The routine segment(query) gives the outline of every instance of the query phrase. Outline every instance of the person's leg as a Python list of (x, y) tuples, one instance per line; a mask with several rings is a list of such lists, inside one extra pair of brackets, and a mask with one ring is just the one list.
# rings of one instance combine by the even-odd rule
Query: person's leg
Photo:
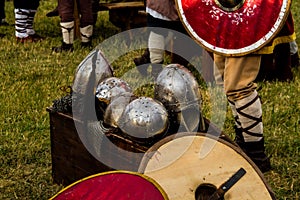
[(148, 46), (150, 54), (150, 62), (153, 63), (158, 64), (163, 62), (164, 56), (164, 36), (153, 31), (151, 31), (148, 40)]
[(226, 57), (217, 55), (217, 54), (212, 55), (214, 56), (213, 61), (214, 59), (214, 66), (213, 64), (214, 70), (213, 69), (214, 74), (214, 78), (216, 83), (216, 85), (223, 87), (224, 87), (224, 75), (225, 65)]
[(93, 26), (95, 26), (98, 18), (99, 5), (99, 1), (97, 0), (92, 0), (92, 8), (93, 22)]
[(275, 70), (274, 75), (275, 73), (275, 79), (279, 80), (280, 81), (289, 81), (293, 80), (293, 74), (291, 66), (291, 61), (290, 44), (288, 43), (281, 43), (283, 44), (278, 44), (274, 49), (274, 62)]
[(268, 158), (265, 153), (262, 117), (262, 107), (260, 99), (256, 90), (256, 85), (253, 81), (255, 80), (259, 70), (261, 56), (257, 55), (250, 56), (238, 57), (229, 57), (215, 56), (215, 65), (217, 65), (216, 69), (221, 69), (220, 75), (216, 77), (216, 81), (223, 79), (224, 83), (224, 89), (233, 112), (236, 122), (235, 121), (236, 131), (236, 142), (261, 170), (263, 172), (269, 171), (271, 167), (269, 158)]
[(17, 8), (14, 9), (15, 17), (15, 35), (17, 39), (18, 42), (24, 42), (28, 36), (26, 29), (27, 23), (27, 19), (29, 14), (29, 10), (25, 9)]
[(44, 39), (44, 38), (37, 34), (36, 33), (34, 29), (34, 21), (37, 10), (39, 6), (39, 0), (33, 0), (32, 2), (31, 0), (31, 5), (29, 11), (28, 17), (27, 19), (26, 30), (28, 35), (32, 40), (36, 41), (40, 41)]
[(69, 51), (73, 51), (74, 35), (74, 23), (75, 25), (74, 18), (74, 1), (72, 0), (58, 0), (58, 4), (59, 14), (61, 18), (60, 27), (61, 25), (62, 37), (62, 45), (57, 47), (53, 47), (52, 50), (55, 52)]
[(291, 65), (292, 69), (294, 67), (298, 67), (300, 65), (299, 61), (298, 46), (295, 40), (289, 43), (290, 47), (291, 61)]
[(6, 18), (5, 13), (5, 0), (0, 0), (0, 18), (1, 20)]
[(149, 14), (147, 14), (147, 24), (149, 32), (148, 43), (148, 47), (145, 51), (141, 57), (137, 58), (134, 59), (134, 62), (137, 67), (137, 68), (141, 75), (146, 76), (147, 74), (148, 65), (147, 64), (151, 63), (152, 69), (151, 76), (156, 77), (161, 70), (162, 68), (162, 64), (164, 60), (164, 56), (165, 38), (168, 34), (167, 28), (165, 31), (162, 31), (161, 27), (166, 27), (166, 21), (161, 19), (155, 18)]
[(17, 40), (17, 41), (22, 43), (26, 41), (34, 42), (41, 41), (43, 38), (35, 33), (33, 26), (35, 14), (39, 5), (39, 1), (37, 0), (32, 0), (27, 2), (21, 1), (14, 1), (15, 9), (14, 8), (15, 16), (15, 33)]
[(93, 26), (94, 21), (93, 20), (93, 15), (92, 10), (93, 12), (92, 5), (92, 0), (78, 0), (78, 3), (77, 3), (80, 15), (81, 15), (80, 20), (80, 25), (81, 43), (82, 47), (91, 47), (92, 45)]
[(5, 0), (0, 0), (0, 26), (5, 26), (10, 25), (6, 22), (5, 7)]

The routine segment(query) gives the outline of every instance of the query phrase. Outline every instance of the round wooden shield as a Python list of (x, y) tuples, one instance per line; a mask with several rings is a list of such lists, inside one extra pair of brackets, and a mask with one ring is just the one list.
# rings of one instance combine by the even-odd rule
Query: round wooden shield
[(247, 54), (256, 51), (261, 48), (271, 40), (280, 30), (284, 24), (289, 12), (291, 0), (223, 0), (177, 0), (176, 2), (181, 20), (189, 33), (193, 38), (208, 50), (223, 55), (238, 56)]
[(142, 174), (126, 171), (111, 171), (93, 175), (78, 181), (65, 188), (49, 200), (116, 200), (147, 200), (151, 199), (160, 200), (166, 200), (168, 199), (166, 194), (160, 186), (152, 179)]
[[(139, 172), (143, 173), (157, 181), (167, 194), (170, 200), (178, 200), (221, 199), (222, 195), (226, 200), (251, 200), (262, 199), (267, 200), (274, 199), (273, 193), (269, 186), (264, 179), (263, 175), (251, 160), (244, 154), (240, 148), (230, 143), (219, 138), (214, 138), (200, 133), (194, 134), (188, 133), (184, 133), (175, 138), (171, 137), (167, 137), (154, 145), (147, 151), (140, 165)], [(213, 196), (218, 196), (221, 198), (209, 198)]]

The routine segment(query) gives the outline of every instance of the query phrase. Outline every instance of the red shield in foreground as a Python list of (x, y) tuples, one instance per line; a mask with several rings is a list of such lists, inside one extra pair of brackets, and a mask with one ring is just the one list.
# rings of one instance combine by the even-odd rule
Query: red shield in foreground
[(112, 171), (94, 175), (78, 181), (62, 190), (56, 195), (49, 200), (116, 200), (166, 200), (167, 196), (161, 187), (152, 179), (144, 175), (132, 172), (122, 171)]
[(258, 50), (271, 40), (280, 30), (284, 24), (289, 12), (291, 1), (289, 0), (250, 0), (230, 1), (236, 3), (229, 4), (230, 0), (177, 0), (176, 2), (181, 20), (189, 33), (193, 38), (208, 50), (224, 55), (244, 55)]

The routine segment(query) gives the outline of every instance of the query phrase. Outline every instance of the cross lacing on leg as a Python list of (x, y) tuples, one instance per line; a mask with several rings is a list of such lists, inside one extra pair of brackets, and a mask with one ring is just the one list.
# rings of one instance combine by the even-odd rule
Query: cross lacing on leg
[[(252, 120), (254, 121), (254, 123), (246, 127), (242, 127), (242, 131), (252, 136), (258, 137), (262, 137), (264, 135), (261, 133), (257, 133), (249, 131), (250, 130), (254, 127), (258, 125), (258, 124), (262, 122), (262, 116), (256, 117), (248, 114), (242, 111), (246, 108), (247, 108), (256, 102), (259, 98), (258, 94), (256, 97), (249, 102), (243, 106), (239, 107), (241, 108), (236, 108), (237, 113), (242, 116)], [(237, 119), (236, 121), (238, 121)]]

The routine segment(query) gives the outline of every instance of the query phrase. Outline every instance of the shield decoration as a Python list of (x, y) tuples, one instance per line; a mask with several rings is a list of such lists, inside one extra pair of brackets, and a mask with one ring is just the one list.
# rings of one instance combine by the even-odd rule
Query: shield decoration
[(135, 172), (127, 171), (109, 171), (89, 176), (78, 181), (68, 186), (60, 191), (54, 196), (49, 200), (147, 200), (151, 199), (160, 200), (168, 200), (168, 196), (156, 181), (145, 175)]
[(176, 0), (177, 9), (181, 20), (190, 35), (201, 45), (209, 51), (227, 56), (240, 56), (257, 51), (274, 38), (275, 35), (280, 31), (284, 24), (289, 13), (291, 4), (291, 0), (209, 0)]

